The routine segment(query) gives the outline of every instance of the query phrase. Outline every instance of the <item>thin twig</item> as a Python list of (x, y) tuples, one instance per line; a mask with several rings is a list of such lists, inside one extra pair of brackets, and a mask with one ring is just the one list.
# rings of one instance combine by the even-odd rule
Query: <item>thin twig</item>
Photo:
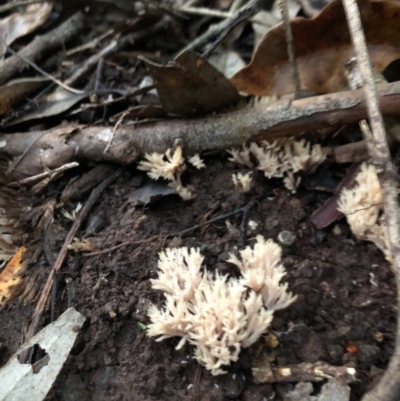
[[(201, 7), (185, 7), (187, 6), (180, 8), (179, 11), (182, 12), (189, 14), (195, 15), (208, 16), (218, 18), (230, 18), (234, 16), (236, 11), (236, 9), (235, 9), (228, 11), (223, 11)], [(262, 21), (258, 21), (252, 18), (249, 18), (249, 22), (253, 22), (263, 26), (267, 26), (267, 24), (263, 24)]]
[(396, 172), (393, 165), (385, 132), (383, 118), (380, 110), (373, 72), (372, 70), (360, 17), (359, 9), (355, 0), (343, 0), (347, 20), (361, 75), (363, 82), (368, 114), (371, 126), (374, 143), (373, 152), (371, 156), (372, 161), (376, 168), (382, 192), (383, 207), (385, 220), (387, 226), (389, 242), (389, 248), (392, 255), (397, 287), (398, 307), (396, 342), (394, 353), (382, 378), (376, 386), (361, 399), (365, 401), (397, 401), (400, 393), (400, 320), (399, 316), (400, 304), (400, 230), (399, 213), (396, 178)]
[(72, 49), (69, 50), (65, 52), (66, 56), (70, 56), (79, 52), (81, 52), (85, 50), (94, 48), (104, 39), (115, 34), (115, 29), (111, 29), (93, 39), (92, 40)]
[(74, 72), (72, 76), (65, 80), (66, 84), (70, 85), (75, 82), (93, 66), (97, 64), (100, 60), (130, 44), (134, 43), (135, 41), (140, 40), (152, 34), (153, 34), (166, 27), (170, 20), (168, 16), (162, 18), (159, 22), (150, 27), (140, 31), (129, 34), (123, 37), (119, 37), (115, 39), (110, 43), (104, 47), (101, 51), (95, 54), (83, 63), (83, 64), (79, 69)]
[(190, 0), (182, 6), (187, 7), (188, 7), (196, 5), (200, 0)]
[(365, 119), (360, 121), (359, 126), (365, 140), (366, 148), (370, 157), (374, 154), (374, 149), (375, 147), (373, 134), (371, 133), (370, 129), (366, 120)]
[(216, 10), (203, 7), (183, 7), (178, 10), (180, 11), (189, 14), (197, 15), (214, 17), (221, 18), (230, 18), (233, 16), (231, 12)]
[(242, 4), (244, 0), (233, 0), (229, 11), (232, 13), (236, 12), (242, 5)]
[[(256, 201), (252, 199), (248, 204), (232, 212), (227, 213), (216, 217), (202, 223), (198, 224), (186, 229), (179, 232), (171, 233), (166, 235), (165, 238), (176, 237), (181, 237), (196, 230), (203, 227), (226, 219), (241, 213), (243, 214), (242, 224), (248, 224), (243, 222), (246, 221), (249, 210), (253, 207)], [(111, 252), (125, 246), (134, 245), (140, 245), (146, 242), (150, 242), (160, 237), (157, 235), (143, 240), (132, 241), (128, 241), (106, 249), (94, 252), (88, 253), (81, 255), (84, 257), (96, 256), (102, 254)]]
[(69, 92), (80, 95), (87, 93), (84, 91), (73, 88), (59, 80), (52, 75), (48, 73), (38, 66), (33, 62), (21, 54), (18, 53), (13, 50), (8, 46), (6, 44), (6, 51), (12, 55), (22, 60), (42, 75), (48, 78), (53, 82)]
[(255, 200), (251, 200), (249, 203), (242, 207), (226, 214), (218, 216), (207, 221), (193, 226), (189, 228), (179, 232), (180, 233), (170, 234), (173, 236), (182, 236), (198, 229), (202, 227), (229, 218), (238, 214), (241, 214), (248, 213), (248, 210), (255, 204)]
[(55, 274), (54, 279), (52, 285), (51, 295), (50, 312), (50, 321), (53, 322), (55, 321), (56, 313), (56, 305), (58, 289), (58, 282), (57, 277)]
[(355, 382), (357, 378), (355, 368), (344, 366), (333, 366), (323, 362), (317, 362), (315, 363), (301, 363), (296, 365), (278, 366), (271, 366), (267, 362), (253, 368), (253, 377), (256, 384), (265, 383), (294, 382), (319, 382), (327, 379), (328, 378), (334, 378), (343, 383), (350, 383)]
[[(350, 89), (359, 89), (363, 87), (363, 81), (359, 67), (356, 58), (352, 57), (346, 64), (347, 70), (347, 78)], [(368, 151), (368, 156), (373, 155), (375, 145), (373, 136), (369, 128), (367, 121), (364, 119), (359, 122), (360, 129), (364, 137), (364, 141)]]
[(116, 50), (118, 46), (118, 40), (116, 39), (107, 45), (99, 52), (95, 54), (85, 61), (82, 66), (75, 71), (69, 78), (65, 80), (66, 85), (70, 85), (75, 82), (79, 79), (93, 66), (97, 64), (99, 60), (110, 54)]
[(63, 165), (60, 167), (53, 170), (50, 170), (21, 180), (12, 182), (8, 184), (7, 185), (7, 186), (12, 187), (16, 186), (16, 187), (41, 179), (54, 174), (58, 174), (69, 169), (79, 166), (79, 162), (71, 162), (73, 163), (68, 163)]
[(119, 126), (121, 125), (127, 114), (130, 114), (127, 112), (123, 113), (122, 114), (116, 123), (113, 129), (113, 132), (104, 150), (104, 153), (107, 153), (108, 149), (109, 149), (114, 138), (116, 132)]
[(103, 73), (104, 65), (104, 58), (101, 58), (98, 62), (96, 70), (95, 77), (94, 86), (93, 84), (94, 91), (98, 91), (100, 87), (102, 77)]
[(232, 19), (228, 26), (220, 33), (218, 37), (214, 42), (202, 55), (203, 58), (208, 58), (213, 52), (217, 48), (233, 29), (243, 21), (247, 20), (259, 11), (260, 7), (260, 0), (255, 0), (257, 1), (253, 2), (237, 12), (237, 13)]
[(238, 243), (238, 248), (240, 249), (244, 247), (246, 239), (246, 234), (248, 223), (250, 210), (253, 208), (256, 203), (256, 199), (252, 199), (249, 203), (242, 208), (243, 216), (242, 215), (242, 220), (240, 228), (240, 233)]
[(285, 30), (286, 42), (289, 59), (295, 86), (296, 94), (300, 95), (301, 88), (301, 84), (298, 67), (294, 52), (293, 42), (293, 38), (292, 29), (289, 18), (289, 14), (287, 0), (278, 0), (278, 4), (283, 21)]
[(32, 321), (28, 331), (26, 340), (29, 340), (37, 331), (51, 290), (55, 275), (60, 269), (66, 257), (68, 250), (68, 246), (72, 243), (77, 231), (87, 216), (92, 207), (104, 190), (122, 174), (122, 169), (118, 169), (94, 189), (88, 199), (84, 206), (79, 213), (70, 230), (51, 270), (41, 294), (32, 317)]
[(229, 28), (237, 25), (236, 21), (240, 22), (244, 19), (252, 16), (259, 10), (260, 6), (260, 0), (250, 0), (247, 4), (240, 8), (233, 16), (222, 21), (220, 23), (211, 25), (205, 33), (201, 35), (182, 49), (180, 52), (194, 49), (204, 44), (212, 38), (219, 35), (223, 32), (228, 29), (229, 33)]
[(67, 296), (67, 304), (68, 308), (72, 307), (74, 306), (75, 294), (75, 286), (73, 280), (69, 277), (68, 276), (65, 280), (66, 284)]

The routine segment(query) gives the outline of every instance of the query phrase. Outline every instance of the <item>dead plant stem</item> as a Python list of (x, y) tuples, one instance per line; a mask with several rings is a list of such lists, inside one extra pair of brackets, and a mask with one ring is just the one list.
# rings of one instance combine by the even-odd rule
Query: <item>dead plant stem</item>
[[(399, 305), (400, 299), (399, 295), (400, 285), (400, 228), (396, 179), (396, 173), (392, 162), (377, 94), (374, 77), (366, 45), (365, 37), (362, 26), (358, 7), (356, 0), (343, 0), (346, 16), (362, 79), (368, 114), (372, 131), (374, 146), (371, 146), (371, 159), (376, 168), (382, 192), (384, 214), (388, 232), (390, 249), (393, 259), (393, 264), (395, 272)], [(397, 323), (396, 343), (394, 353), (381, 380), (371, 391), (364, 395), (361, 401), (395, 401), (399, 399), (400, 389), (400, 320), (398, 314)]]
[(301, 84), (297, 62), (295, 56), (293, 42), (293, 37), (292, 28), (290, 23), (288, 7), (287, 0), (278, 0), (278, 4), (282, 18), (284, 26), (286, 39), (286, 43), (293, 79), (295, 86), (296, 94), (299, 95), (301, 90)]

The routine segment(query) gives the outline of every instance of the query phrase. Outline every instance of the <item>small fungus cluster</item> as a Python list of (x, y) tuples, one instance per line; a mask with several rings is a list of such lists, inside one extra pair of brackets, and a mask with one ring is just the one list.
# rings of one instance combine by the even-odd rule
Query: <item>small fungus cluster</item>
[[(155, 152), (144, 156), (146, 160), (139, 163), (138, 170), (146, 171), (149, 177), (155, 180), (162, 178), (166, 180), (170, 181), (169, 186), (173, 188), (178, 195), (184, 200), (192, 200), (195, 196), (189, 188), (183, 186), (181, 180), (181, 176), (186, 169), (185, 159), (182, 155), (182, 148), (178, 145), (173, 153), (169, 148), (165, 154)], [(204, 168), (205, 166), (199, 155), (195, 155), (188, 159), (188, 162), (198, 169)]]
[(281, 261), (281, 247), (271, 240), (266, 240), (259, 234), (253, 248), (248, 246), (240, 252), (240, 259), (231, 254), (228, 262), (235, 264), (241, 271), (242, 276), (237, 279), (202, 269), (203, 257), (198, 249), (179, 248), (167, 249), (159, 254), (158, 269), (158, 278), (151, 280), (153, 288), (163, 291), (165, 295), (165, 303), (161, 309), (154, 305), (150, 307), (148, 313), (152, 323), (148, 327), (148, 336), (159, 336), (158, 341), (175, 336), (182, 337), (176, 349), (179, 349), (188, 341), (195, 346), (195, 358), (214, 375), (226, 373), (222, 367), (237, 360), (241, 349), (251, 346), (268, 328), (272, 320), (274, 311), (285, 308), (297, 298), (287, 291), (287, 284), (279, 284), (286, 273)]
[(249, 147), (243, 145), (242, 149), (232, 149), (228, 152), (233, 156), (229, 160), (245, 166), (252, 169), (256, 165), (257, 169), (262, 171), (267, 178), (283, 178), (284, 184), (294, 194), (301, 181), (301, 177), (294, 174), (301, 172), (311, 172), (326, 159), (326, 155), (319, 144), (312, 145), (304, 139), (296, 140), (290, 138), (280, 141), (275, 141), (271, 143), (264, 141), (260, 143), (251, 143)]
[(392, 257), (390, 251), (386, 223), (383, 216), (382, 194), (377, 175), (374, 166), (363, 163), (355, 179), (355, 183), (352, 188), (344, 189), (341, 193), (338, 204), (338, 210), (344, 214), (348, 222), (353, 233), (358, 239), (371, 241), (384, 253), (387, 260), (391, 261)]

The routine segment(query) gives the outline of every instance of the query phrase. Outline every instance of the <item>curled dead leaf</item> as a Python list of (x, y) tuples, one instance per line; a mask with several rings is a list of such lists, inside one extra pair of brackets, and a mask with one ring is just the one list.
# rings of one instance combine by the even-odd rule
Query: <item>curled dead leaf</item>
[(39, 104), (31, 107), (30, 109), (14, 119), (10, 120), (6, 125), (9, 126), (20, 124), (27, 121), (36, 120), (61, 114), (68, 110), (76, 104), (88, 96), (88, 94), (78, 94), (67, 91), (61, 87), (57, 87), (54, 91), (44, 96), (39, 100)]
[(165, 66), (161, 66), (143, 58), (145, 57), (139, 57), (145, 63), (149, 73), (154, 80), (160, 100), (164, 110), (168, 113), (184, 116), (189, 116), (198, 115), (219, 110), (237, 103), (240, 99), (239, 95), (235, 88), (227, 78), (205, 60), (191, 52), (183, 52), (175, 60)]
[[(327, 93), (336, 92), (347, 87), (345, 65), (354, 54), (342, 4), (340, 0), (335, 0), (324, 8), (314, 19), (296, 18), (292, 19), (291, 23), (293, 34), (294, 53), (297, 60), (302, 88), (318, 93)], [(281, 95), (295, 92), (295, 87), (289, 62), (283, 24), (279, 24), (267, 32), (255, 52), (250, 64), (232, 77), (231, 81), (239, 91), (258, 96)], [(391, 62), (400, 57), (400, 2), (390, 1), (357, 0), (365, 33), (370, 57), (375, 69), (382, 72)]]

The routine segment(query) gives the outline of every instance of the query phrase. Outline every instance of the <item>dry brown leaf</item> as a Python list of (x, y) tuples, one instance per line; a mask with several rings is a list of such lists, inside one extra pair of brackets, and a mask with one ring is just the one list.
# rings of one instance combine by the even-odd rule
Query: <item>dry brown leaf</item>
[[(336, 92), (347, 87), (347, 80), (345, 74), (345, 65), (354, 54), (342, 4), (340, 0), (335, 0), (324, 8), (318, 16), (310, 20), (302, 18), (294, 18), (291, 22), (294, 40), (294, 52), (297, 59), (302, 88), (318, 93), (327, 93)], [(289, 63), (283, 25), (280, 24), (266, 33), (257, 49), (250, 64), (234, 76), (231, 81), (239, 91), (258, 96), (281, 95), (296, 92)], [(400, 2), (390, 1), (357, 0), (367, 41), (370, 57), (376, 71), (383, 71), (391, 62), (400, 57)]]
[(4, 305), (14, 294), (16, 289), (22, 281), (20, 273), (24, 267), (24, 264), (22, 260), (22, 257), (27, 248), (20, 247), (12, 259), (8, 263), (0, 274), (0, 306)]
[(61, 87), (57, 87), (54, 91), (44, 96), (39, 100), (38, 105), (34, 104), (31, 108), (7, 123), (7, 126), (10, 126), (32, 120), (41, 119), (47, 117), (49, 117), (63, 113), (88, 96), (88, 94), (77, 94), (66, 90)]
[(141, 57), (140, 59), (146, 63), (149, 73), (154, 80), (161, 103), (165, 111), (169, 113), (184, 116), (190, 116), (202, 114), (219, 110), (237, 103), (240, 99), (239, 95), (235, 88), (226, 77), (208, 63), (208, 62), (191, 52), (183, 52), (174, 61), (165, 66), (161, 66), (154, 63)]
[(52, 9), (52, 3), (43, 2), (41, 3), (33, 4), (27, 7), (24, 13), (16, 12), (5, 18), (0, 21), (0, 55), (4, 54), (7, 46), (14, 42), (15, 40), (32, 32), (45, 23), (49, 17)]
[(12, 108), (28, 98), (31, 94), (42, 88), (50, 80), (47, 78), (37, 77), (39, 78), (26, 78), (14, 80), (9, 82), (5, 85), (1, 87), (0, 94), (0, 116), (12, 110)]

